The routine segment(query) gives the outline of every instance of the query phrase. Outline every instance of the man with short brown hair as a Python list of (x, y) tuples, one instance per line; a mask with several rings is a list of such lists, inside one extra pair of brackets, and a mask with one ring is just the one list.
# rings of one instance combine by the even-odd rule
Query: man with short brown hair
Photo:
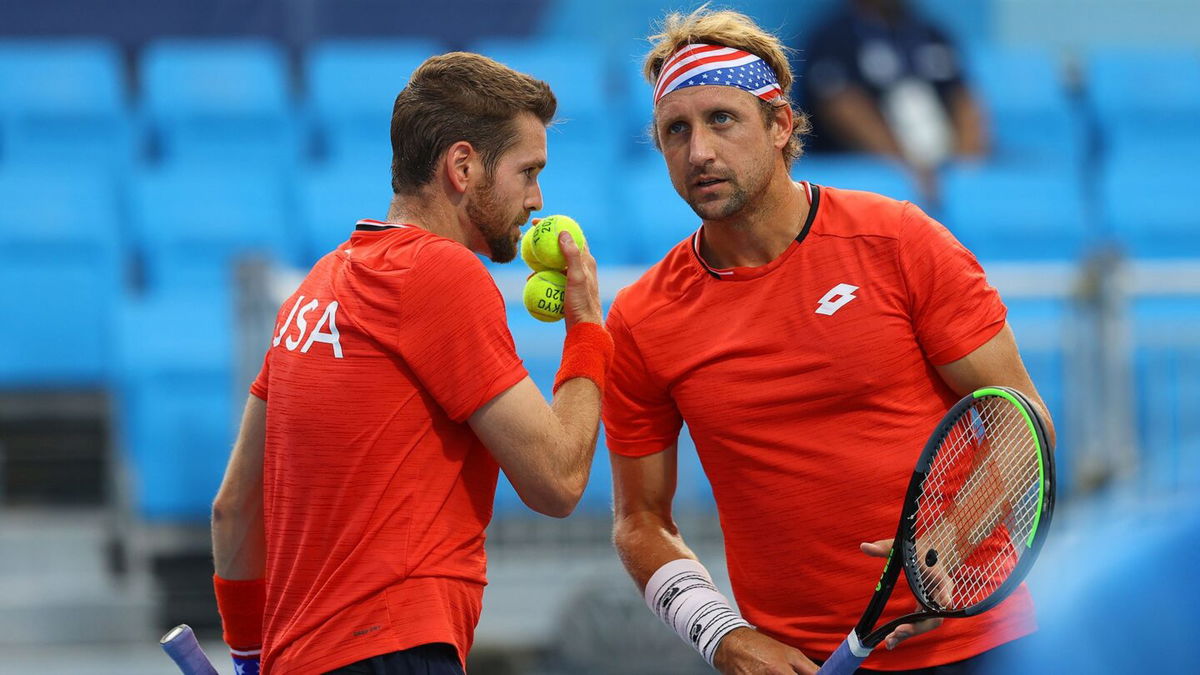
[(427, 59), (396, 99), (392, 128), (394, 195), (386, 221), (360, 220), (349, 240), (321, 259), (279, 311), (273, 340), (247, 402), (239, 436), (213, 510), (214, 580), (226, 638), (242, 673), (257, 666), (279, 673), (461, 674), (480, 614), (485, 574), (484, 531), (490, 519), (499, 467), (531, 509), (560, 518), (572, 512), (586, 485), (598, 427), (599, 401), (613, 345), (602, 322), (594, 259), (567, 236), (560, 240), (568, 264), (565, 303), (567, 334), (552, 404), (547, 404), (516, 355), (500, 292), (475, 253), (502, 262), (513, 260), (522, 224), (543, 204), (537, 176), (547, 162), (546, 129), (556, 108), (549, 86), (477, 54), (453, 53)]

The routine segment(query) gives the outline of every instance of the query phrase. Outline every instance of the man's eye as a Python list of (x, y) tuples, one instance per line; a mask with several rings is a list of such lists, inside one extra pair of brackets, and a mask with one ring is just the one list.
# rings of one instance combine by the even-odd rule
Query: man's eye
[(675, 134), (680, 133), (686, 130), (686, 125), (681, 122), (676, 122), (668, 126), (667, 132), (670, 134)]
[(733, 117), (729, 114), (724, 112), (719, 112), (714, 114), (712, 118), (714, 123), (719, 124), (724, 124), (732, 121)]

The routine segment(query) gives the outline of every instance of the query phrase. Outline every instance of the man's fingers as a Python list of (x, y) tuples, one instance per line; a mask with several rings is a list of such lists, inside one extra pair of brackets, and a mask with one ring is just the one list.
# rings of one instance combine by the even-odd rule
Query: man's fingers
[(885, 539), (872, 542), (864, 542), (860, 544), (860, 550), (866, 554), (875, 557), (887, 557), (890, 553), (894, 539)]
[(885, 646), (890, 650), (906, 639), (922, 634), (940, 626), (943, 622), (943, 618), (932, 618), (913, 623), (903, 624), (899, 626), (885, 638)]
[(580, 259), (581, 252), (570, 233), (564, 231), (559, 233), (558, 240), (562, 251), (567, 262), (568, 271), (577, 267), (577, 263)]

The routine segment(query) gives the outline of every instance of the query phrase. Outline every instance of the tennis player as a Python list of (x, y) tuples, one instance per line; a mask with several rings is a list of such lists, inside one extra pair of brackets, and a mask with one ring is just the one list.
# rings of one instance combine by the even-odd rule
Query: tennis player
[(253, 672), (259, 655), (264, 673), (461, 674), (480, 613), (485, 576), (484, 531), (491, 517), (499, 464), (525, 503), (540, 513), (563, 518), (573, 510), (585, 487), (598, 431), (600, 396), (613, 345), (602, 324), (594, 258), (565, 237), (562, 245), (569, 265), (565, 304), (567, 333), (552, 404), (547, 404), (516, 355), (500, 293), (476, 253), (501, 263), (514, 259), (521, 226), (543, 204), (537, 177), (547, 160), (546, 127), (555, 113), (556, 99), (546, 84), (475, 54), (451, 53), (424, 61), (395, 101), (391, 129), (394, 197), (385, 221), (359, 220), (349, 240), (321, 259), (279, 311), (274, 337), (247, 403), (238, 439), (213, 509), (215, 587), (226, 639), (242, 672)]
[[(667, 17), (644, 64), (653, 92), (653, 132), (675, 189), (703, 221), (698, 230), (616, 297), (607, 319), (617, 349), (603, 411), (615, 482), (615, 543), (621, 558), (652, 609), (723, 673), (809, 673), (832, 652), (858, 620), (867, 600), (863, 586), (878, 576), (889, 541), (873, 541), (892, 534), (911, 469), (931, 430), (958, 397), (983, 385), (1008, 385), (1041, 402), (1020, 359), (1002, 301), (971, 253), (917, 207), (880, 196), (793, 180), (789, 172), (809, 123), (788, 101), (792, 75), (779, 40), (739, 13), (704, 9)], [(1023, 588), (996, 610), (977, 618), (957, 621), (908, 644), (901, 641), (933, 628), (934, 622), (898, 627), (869, 665), (887, 671), (963, 673), (982, 666), (986, 652), (1035, 630), (1031, 598)], [(737, 610), (713, 587), (708, 573), (684, 542), (672, 518), (678, 434), (686, 422), (715, 496)], [(905, 589), (894, 594), (885, 618), (912, 610), (916, 602)]]

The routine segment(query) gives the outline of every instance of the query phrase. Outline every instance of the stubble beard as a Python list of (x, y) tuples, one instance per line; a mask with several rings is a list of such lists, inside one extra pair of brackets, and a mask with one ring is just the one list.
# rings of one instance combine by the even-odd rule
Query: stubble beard
[(489, 248), (489, 260), (498, 263), (506, 263), (515, 259), (518, 249), (519, 236), (513, 237), (514, 228), (518, 228), (528, 220), (529, 212), (522, 209), (518, 216), (508, 217), (495, 194), (493, 181), (489, 179), (477, 187), (475, 193), (469, 200), (467, 206), (467, 216), (480, 232)]

